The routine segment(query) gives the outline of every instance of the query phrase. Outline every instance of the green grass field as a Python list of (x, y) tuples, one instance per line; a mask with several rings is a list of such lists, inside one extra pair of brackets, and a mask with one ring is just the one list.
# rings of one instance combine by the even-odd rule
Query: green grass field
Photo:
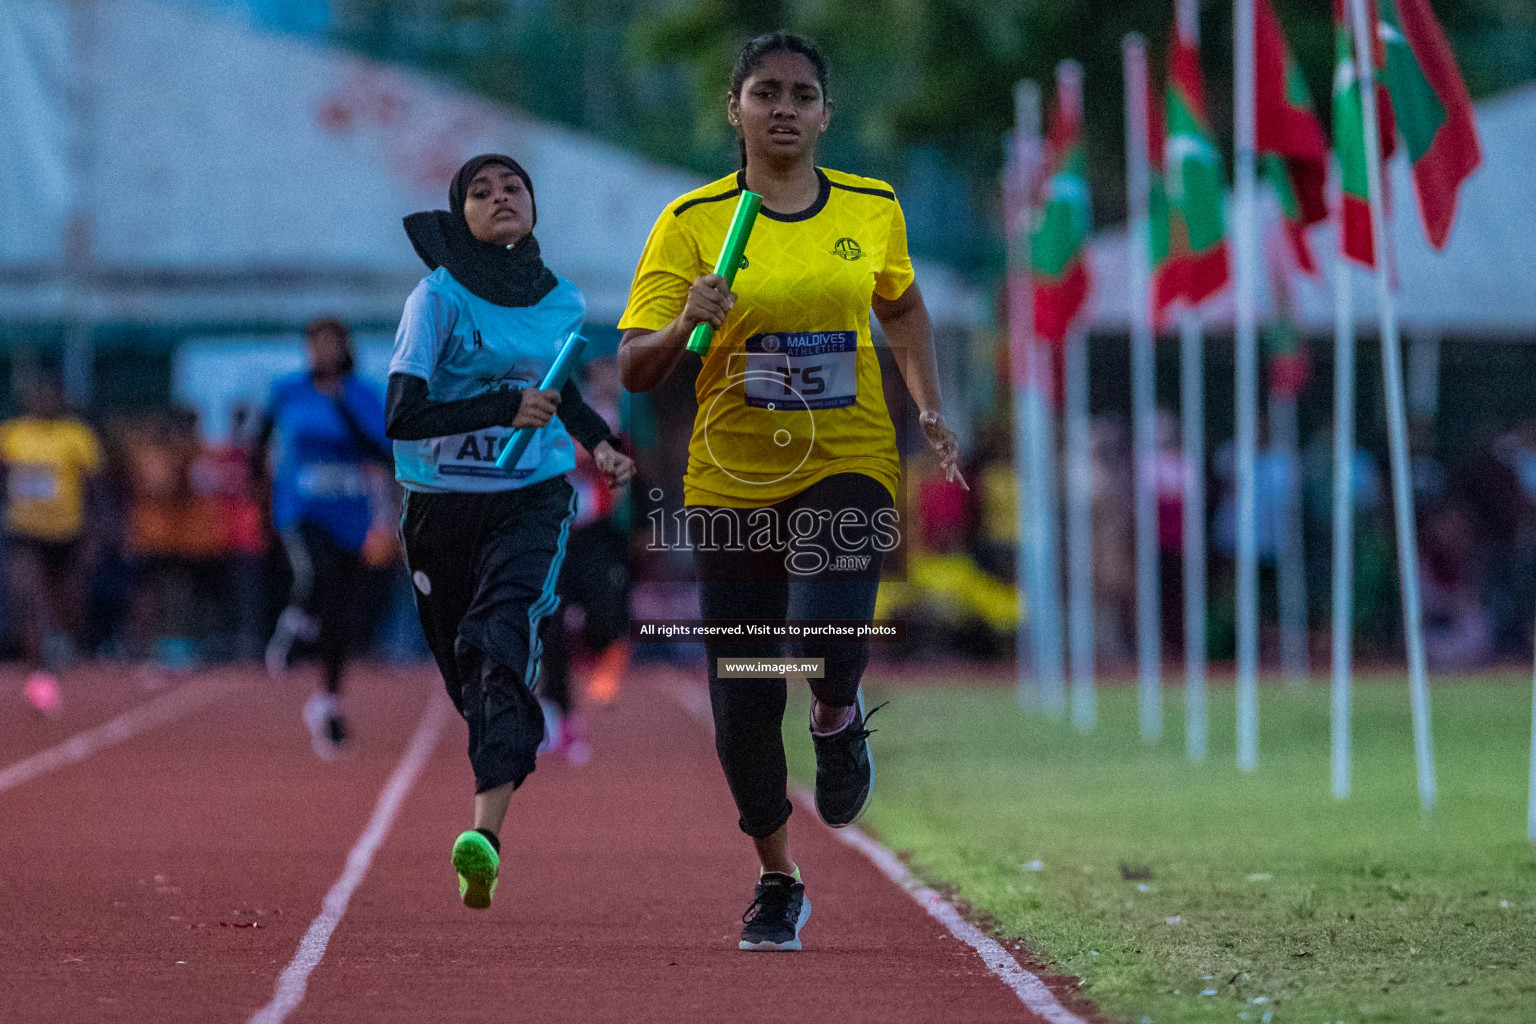
[[(871, 698), (895, 700), (874, 719), (879, 791), (865, 824), (930, 883), (945, 885), (996, 921), (998, 935), (1015, 936), (1083, 981), (1083, 991), (1109, 1017), (1132, 1022), (1466, 1022), (1536, 1022), (1536, 851), (1524, 838), (1531, 717), (1530, 679), (1435, 683), (1431, 691), (1440, 804), (1427, 819), (1417, 805), (1407, 687), (1395, 682), (1359, 682), (1356, 693), (1354, 796), (1337, 802), (1329, 794), (1328, 689), (1261, 688), (1259, 768), (1249, 775), (1235, 769), (1233, 689), (1212, 691), (1210, 760), (1194, 766), (1183, 755), (1182, 691), (1167, 692), (1164, 741), (1153, 748), (1138, 742), (1135, 688), (1100, 690), (1100, 727), (1081, 737), (1063, 723), (1019, 711), (1011, 689), (884, 688), (877, 676), (868, 683)], [(804, 781), (814, 774), (802, 707), (785, 718), (793, 771)]]

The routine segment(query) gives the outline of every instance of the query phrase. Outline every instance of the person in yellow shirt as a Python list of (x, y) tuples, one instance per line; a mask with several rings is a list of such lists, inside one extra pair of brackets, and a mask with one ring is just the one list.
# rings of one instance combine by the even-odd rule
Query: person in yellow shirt
[[(882, 555), (896, 546), (901, 530), (893, 503), (901, 474), (894, 427), (884, 402), (879, 364), (870, 335), (870, 311), (877, 315), (947, 477), (958, 478), (959, 444), (943, 423), (929, 320), (908, 256), (904, 218), (893, 191), (883, 182), (816, 166), (816, 144), (830, 123), (826, 63), (812, 43), (777, 31), (751, 40), (736, 57), (725, 112), (741, 138), (742, 170), (676, 199), (662, 212), (644, 249), (621, 324), (620, 379), (630, 391), (652, 391), (681, 364), (692, 328), (706, 322), (718, 331), (695, 379), (698, 405), (684, 481), (684, 523), (691, 532), (703, 620), (870, 620), (875, 605)], [(720, 640), (705, 643), (717, 749), (745, 833), (754, 841), (761, 869), (738, 948), (765, 951), (796, 950), (810, 906), (788, 842), (789, 801), (781, 726), (788, 692), (786, 678), (722, 678), (720, 659), (773, 657), (780, 651), (766, 642)], [(823, 659), (824, 677), (809, 679), (813, 694), (810, 726), (817, 757), (816, 803), (820, 817), (835, 828), (855, 822), (867, 805), (874, 781), (860, 681), (868, 656), (867, 642), (799, 643), (796, 656)], [(743, 188), (761, 194), (763, 203), (732, 290), (710, 270)]]
[(52, 714), (60, 708), (56, 676), (69, 656), (69, 634), (77, 628), (87, 571), (93, 559), (88, 497), (103, 460), (98, 438), (86, 424), (66, 413), (57, 381), (40, 376), (25, 391), (22, 416), (0, 424), (0, 493), (4, 493), (5, 565), (7, 583), (30, 674), (26, 684), (26, 696), (38, 710)]

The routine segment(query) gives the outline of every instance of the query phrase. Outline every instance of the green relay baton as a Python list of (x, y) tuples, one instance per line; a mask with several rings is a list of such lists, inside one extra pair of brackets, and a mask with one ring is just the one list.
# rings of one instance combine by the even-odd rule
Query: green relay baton
[[(724, 278), (728, 286), (732, 285), (743, 256), (746, 245), (762, 203), (762, 195), (743, 189), (725, 239), (714, 273)], [(708, 352), (714, 332), (713, 326), (706, 322), (697, 325), (692, 331), (686, 346), (687, 350), (702, 356)]]

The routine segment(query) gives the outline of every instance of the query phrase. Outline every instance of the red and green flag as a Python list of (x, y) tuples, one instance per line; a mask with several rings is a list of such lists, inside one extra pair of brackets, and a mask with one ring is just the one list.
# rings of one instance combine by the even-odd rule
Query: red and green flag
[(1435, 249), (1444, 249), (1455, 217), (1461, 184), (1479, 167), (1482, 157), (1471, 101), (1448, 43), (1426, 0), (1379, 0), (1380, 36), (1386, 51), (1386, 79), (1397, 130), (1403, 139), (1412, 167), (1414, 187), (1426, 236)]
[(1031, 242), (1034, 285), (1034, 317), (1037, 336), (1059, 345), (1064, 344), (1069, 330), (1086, 305), (1090, 284), (1087, 262), (1087, 241), (1092, 227), (1085, 157), (1081, 134), (1081, 113), (1079, 97), (1057, 94), (1049, 116), (1047, 139), (1048, 174), (1042, 190), (1042, 208)]
[(1319, 271), (1306, 240), (1305, 229), (1327, 219), (1328, 211), (1325, 196), (1327, 144), (1316, 114), (1309, 88), (1296, 63), (1268, 0), (1258, 0), (1256, 7), (1256, 148), (1262, 171), (1276, 191), (1296, 265), (1311, 276)]
[[(1355, 59), (1352, 21), (1345, 0), (1334, 0), (1335, 40), (1335, 70), (1332, 101), (1334, 149), (1341, 171), (1342, 198), (1340, 244), (1342, 254), (1367, 267), (1375, 267), (1374, 249), (1368, 199), (1368, 182), (1361, 89)], [(1382, 79), (1378, 76), (1377, 109), (1382, 160), (1390, 156), (1395, 144), (1390, 103)], [(1385, 54), (1378, 41), (1373, 47), (1373, 61), (1378, 73), (1385, 68)], [(1371, 20), (1375, 18), (1375, 4), (1369, 0)]]
[[(1480, 165), (1482, 157), (1470, 99), (1444, 35), (1425, 0), (1377, 0), (1368, 15), (1378, 32), (1373, 44), (1373, 60), (1378, 78), (1378, 107), (1383, 160), (1391, 154), (1400, 133), (1411, 161), (1414, 188), (1426, 236), (1436, 249), (1445, 247), (1453, 223), (1462, 182)], [(1344, 198), (1342, 252), (1367, 266), (1375, 266), (1368, 205), (1360, 93), (1355, 71), (1351, 22), (1343, 0), (1335, 0), (1336, 70), (1334, 97), (1334, 137), (1342, 172)]]
[(1223, 164), (1209, 127), (1203, 95), (1203, 81), (1196, 42), (1177, 31), (1171, 48), (1166, 96), (1166, 138), (1162, 172), (1168, 200), (1169, 272), (1175, 278), (1174, 293), (1193, 308), (1225, 287), (1230, 277), (1224, 226), (1223, 193)]
[[(1151, 254), (1151, 301), (1153, 323), (1159, 326), (1167, 325), (1169, 311), (1180, 296), (1182, 262), (1173, 250), (1169, 206), (1163, 163), (1166, 138), (1161, 105), (1147, 102), (1149, 186), (1148, 203)], [(1144, 81), (1138, 85), (1149, 95), (1148, 83)]]

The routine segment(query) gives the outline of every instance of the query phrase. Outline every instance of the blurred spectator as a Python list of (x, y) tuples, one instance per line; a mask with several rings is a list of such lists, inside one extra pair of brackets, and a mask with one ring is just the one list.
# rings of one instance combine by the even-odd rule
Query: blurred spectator
[(1531, 655), (1533, 610), (1536, 602), (1536, 516), (1536, 445), (1530, 425), (1478, 444), (1458, 463), (1454, 489), (1468, 517), (1479, 556), (1482, 598), (1490, 614), (1496, 657), (1527, 660)]
[(1469, 519), (1455, 506), (1447, 506), (1433, 513), (1426, 522), (1421, 541), (1421, 572), (1425, 653), (1431, 669), (1470, 670), (1488, 663), (1494, 651), (1492, 621), (1478, 587), (1475, 544)]
[(72, 654), (72, 636), (78, 628), (87, 574), (94, 560), (97, 541), (93, 527), (96, 479), (103, 462), (100, 445), (92, 429), (66, 412), (58, 381), (41, 375), (30, 382), (23, 395), (23, 415), (0, 425), (0, 468), (5, 496), (6, 576), (30, 674), (26, 687), (27, 698), (41, 711), (52, 713), (60, 707), (56, 674), (64, 669)]
[(203, 643), (215, 633), (224, 590), (223, 559), (228, 547), (229, 534), (220, 498), (214, 490), (194, 487), (193, 467), (202, 454), (195, 411), (173, 408), (129, 426), (125, 438), (129, 475), (129, 522), (124, 546), (133, 579), (127, 636), (128, 652), (137, 661), (153, 660), (170, 669), (188, 669), (203, 659)]
[(1413, 417), (1409, 423), (1410, 461), (1415, 507), (1420, 516), (1437, 509), (1446, 498), (1448, 482), (1447, 471), (1437, 455), (1433, 420), (1425, 417)]
[[(1292, 486), (1299, 486), (1298, 469), (1289, 451), (1270, 443), (1266, 422), (1260, 421), (1254, 463), (1254, 539), (1258, 574), (1257, 581), (1261, 625), (1275, 624), (1278, 619), (1278, 557), (1283, 533), (1286, 529), (1286, 502)], [(1212, 622), (1222, 624), (1210, 632), (1221, 637), (1214, 646), (1235, 649), (1235, 615), (1223, 623), (1221, 609), (1235, 606), (1238, 515), (1237, 451), (1235, 441), (1227, 441), (1218, 447), (1213, 460), (1218, 497), (1212, 523), (1213, 559), (1213, 579), (1218, 580), (1215, 590), (1221, 595), (1212, 601)]]
[(1131, 441), (1129, 426), (1123, 417), (1098, 417), (1093, 424), (1091, 434), (1094, 479), (1092, 512), (1094, 561), (1093, 580), (1096, 607), (1095, 620), (1095, 639), (1098, 664), (1109, 671), (1129, 664), (1134, 648), (1135, 563)]
[(232, 408), (229, 441), (205, 446), (192, 467), (192, 485), (197, 494), (210, 496), (217, 501), (226, 531), (221, 570), (227, 581), (226, 622), (231, 636), (229, 654), (239, 662), (258, 659), (263, 647), (265, 564), (267, 537), (262, 510), (252, 490), (249, 471), (250, 447), (257, 424), (253, 409), (242, 403)]
[[(1380, 464), (1372, 454), (1357, 444), (1351, 466), (1354, 533), (1353, 542), (1354, 568), (1352, 620), (1359, 654), (1368, 657), (1387, 656), (1390, 644), (1396, 640), (1401, 603), (1397, 589), (1395, 541), (1390, 522), (1390, 510), (1386, 502), (1386, 480)], [(1309, 604), (1321, 621), (1331, 621), (1333, 492), (1335, 471), (1332, 421), (1325, 421), (1313, 435), (1302, 453), (1304, 518), (1307, 530), (1306, 545), (1309, 593), (1316, 596)]]
[[(1294, 470), (1288, 452), (1269, 444), (1267, 431), (1261, 428), (1254, 463), (1254, 535), (1258, 562), (1261, 568), (1272, 570), (1276, 563), (1281, 533), (1286, 527), (1284, 514), (1286, 494), (1293, 483)], [(1237, 453), (1235, 443), (1229, 440), (1217, 448), (1214, 461), (1219, 493), (1213, 524), (1215, 550), (1227, 558), (1235, 558), (1237, 549), (1238, 511)]]
[(1018, 536), (1018, 522), (1021, 482), (1012, 457), (1005, 424), (988, 424), (978, 431), (975, 458), (965, 475), (974, 482), (973, 497), (975, 504), (975, 555), (979, 565), (999, 581), (1015, 583)]
[(1156, 418), (1156, 452), (1152, 467), (1154, 492), (1156, 496), (1157, 529), (1160, 571), (1161, 617), (1164, 653), (1169, 656), (1180, 656), (1184, 647), (1183, 614), (1184, 499), (1188, 473), (1182, 452), (1178, 420), (1171, 412), (1159, 409)]

